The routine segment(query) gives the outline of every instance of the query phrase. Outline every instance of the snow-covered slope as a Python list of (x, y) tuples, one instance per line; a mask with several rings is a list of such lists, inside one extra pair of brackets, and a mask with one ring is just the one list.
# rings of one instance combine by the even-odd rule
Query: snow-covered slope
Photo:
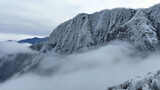
[(80, 14), (78, 15), (74, 18), (58, 26), (51, 34), (49, 38), (49, 44), (52, 45), (55, 50), (56, 51), (62, 53), (70, 53), (79, 51), (85, 48), (87, 48), (87, 49), (93, 46), (100, 46), (104, 45), (113, 39), (111, 34), (114, 29), (119, 26), (130, 20), (134, 15), (135, 14), (135, 10), (131, 9), (126, 9), (122, 8), (118, 9), (119, 8), (111, 10), (106, 10), (92, 14)]
[(154, 47), (158, 44), (159, 40), (158, 42), (158, 37), (156, 31), (156, 30), (152, 25), (151, 21), (147, 18), (147, 15), (145, 11), (143, 10), (137, 10), (137, 11), (133, 18), (124, 24), (116, 31), (114, 32), (119, 32), (116, 36), (117, 39), (126, 40), (136, 46), (138, 46), (139, 49), (144, 50), (152, 50), (156, 48)]
[(117, 86), (110, 87), (106, 90), (160, 90), (160, 71), (156, 72), (158, 73), (149, 73), (145, 76), (141, 77), (137, 77), (134, 79), (129, 80), (125, 82), (124, 83)]

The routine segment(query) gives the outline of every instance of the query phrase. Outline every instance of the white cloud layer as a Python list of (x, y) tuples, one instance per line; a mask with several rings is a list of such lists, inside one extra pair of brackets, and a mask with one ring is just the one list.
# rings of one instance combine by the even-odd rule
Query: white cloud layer
[(43, 77), (41, 76), (31, 74), (20, 77), (18, 79), (14, 79), (5, 83), (0, 85), (0, 90), (105, 90), (109, 86), (116, 85), (121, 83), (138, 75), (143, 75), (151, 71), (155, 71), (160, 69), (159, 62), (160, 55), (155, 53), (153, 55), (146, 57), (148, 58), (143, 58), (134, 56), (130, 56), (133, 51), (134, 50), (130, 49), (130, 46), (125, 43), (115, 43), (117, 44), (112, 44), (99, 49), (98, 50), (94, 50), (86, 53), (67, 56), (68, 57), (57, 57), (50, 53), (41, 64), (41, 65), (40, 69), (43, 70), (51, 68), (56, 68), (56, 70), (53, 74), (52, 76)]

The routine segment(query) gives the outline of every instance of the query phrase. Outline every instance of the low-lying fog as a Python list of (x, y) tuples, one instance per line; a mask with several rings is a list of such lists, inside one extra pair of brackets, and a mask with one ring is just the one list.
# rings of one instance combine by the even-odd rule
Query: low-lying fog
[[(53, 53), (48, 54), (45, 58), (41, 63), (39, 68), (40, 69), (38, 70), (43, 72), (48, 70), (55, 72), (51, 75), (40, 75), (32, 73), (27, 74), (22, 76), (18, 78), (14, 78), (0, 85), (0, 90), (106, 90), (107, 87), (119, 84), (127, 80), (136, 77), (134, 76), (144, 75), (151, 71), (155, 71), (160, 69), (160, 59), (159, 61), (160, 55), (157, 54), (159, 53), (155, 53), (145, 58), (140, 57), (136, 55), (132, 55), (135, 54), (133, 47), (126, 43), (119, 42), (117, 43), (113, 43), (101, 48), (94, 50), (81, 54), (77, 54), (66, 56), (60, 57), (62, 56), (58, 56)], [(0, 46), (0, 52), (4, 51), (3, 52), (10, 52), (10, 51), (7, 46), (7, 44), (6, 43), (4, 47)], [(15, 52), (22, 49), (21, 45), (17, 44)], [(10, 45), (9, 49), (15, 47), (15, 45)], [(12, 50), (12, 53), (14, 53), (14, 50)], [(54, 70), (50, 70), (51, 68), (52, 69), (55, 68)], [(4, 48), (7, 48), (6, 51), (5, 50)]]

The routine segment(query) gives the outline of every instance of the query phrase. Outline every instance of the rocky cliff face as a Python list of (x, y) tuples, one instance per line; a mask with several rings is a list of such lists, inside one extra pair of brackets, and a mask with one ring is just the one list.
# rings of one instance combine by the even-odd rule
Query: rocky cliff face
[(77, 15), (77, 16), (70, 20), (65, 22), (57, 27), (58, 28), (54, 29), (49, 38), (48, 47), (52, 48), (52, 50), (54, 50), (59, 53), (71, 53), (80, 51), (87, 48), (88, 49), (92, 47), (95, 47), (105, 45), (111, 41), (116, 40), (128, 41), (129, 42), (139, 49), (144, 50), (154, 50), (157, 45), (158, 45), (160, 36), (160, 15), (159, 11), (160, 9), (160, 5), (156, 5), (152, 7), (147, 9), (140, 9), (134, 10), (136, 9), (130, 9), (120, 8), (109, 10), (105, 10), (91, 14), (85, 14), (85, 13)]

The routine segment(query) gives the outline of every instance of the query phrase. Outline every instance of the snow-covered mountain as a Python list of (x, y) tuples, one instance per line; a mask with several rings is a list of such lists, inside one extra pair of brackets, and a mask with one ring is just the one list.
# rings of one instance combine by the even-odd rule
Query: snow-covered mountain
[[(89, 49), (98, 48), (106, 45), (113, 41), (118, 40), (127, 42), (131, 44), (135, 47), (135, 49), (142, 51), (156, 51), (159, 45), (160, 35), (160, 5), (156, 5), (152, 7), (144, 9), (136, 9), (118, 8), (110, 10), (105, 10), (91, 14), (89, 14), (83, 13), (78, 15), (72, 19), (65, 22), (61, 24), (56, 28), (53, 31), (46, 42), (37, 44), (30, 47), (34, 50), (38, 51), (32, 54), (30, 53), (21, 53), (9, 55), (2, 57), (0, 57), (0, 83), (2, 80), (2, 82), (15, 75), (18, 75), (22, 73), (27, 72), (34, 69), (38, 67), (39, 63), (43, 61), (47, 56), (51, 56), (57, 54), (57, 53), (61, 55), (71, 54), (84, 51), (88, 51)], [(112, 90), (111, 87), (110, 90)]]
[(160, 14), (159, 9), (160, 11), (160, 5), (156, 5), (152, 7), (147, 9), (134, 9), (118, 8), (110, 10), (105, 10), (91, 14), (87, 14), (85, 13), (77, 15), (77, 16), (70, 20), (65, 22), (57, 27), (58, 28), (54, 29), (49, 38), (48, 46), (52, 48), (57, 52), (62, 53), (71, 53), (83, 50), (84, 48), (99, 47), (103, 45), (105, 45), (111, 41), (115, 40), (119, 40), (126, 41), (134, 45), (139, 49), (144, 50), (154, 50), (157, 45), (158, 45), (160, 36), (160, 19), (159, 21)]

